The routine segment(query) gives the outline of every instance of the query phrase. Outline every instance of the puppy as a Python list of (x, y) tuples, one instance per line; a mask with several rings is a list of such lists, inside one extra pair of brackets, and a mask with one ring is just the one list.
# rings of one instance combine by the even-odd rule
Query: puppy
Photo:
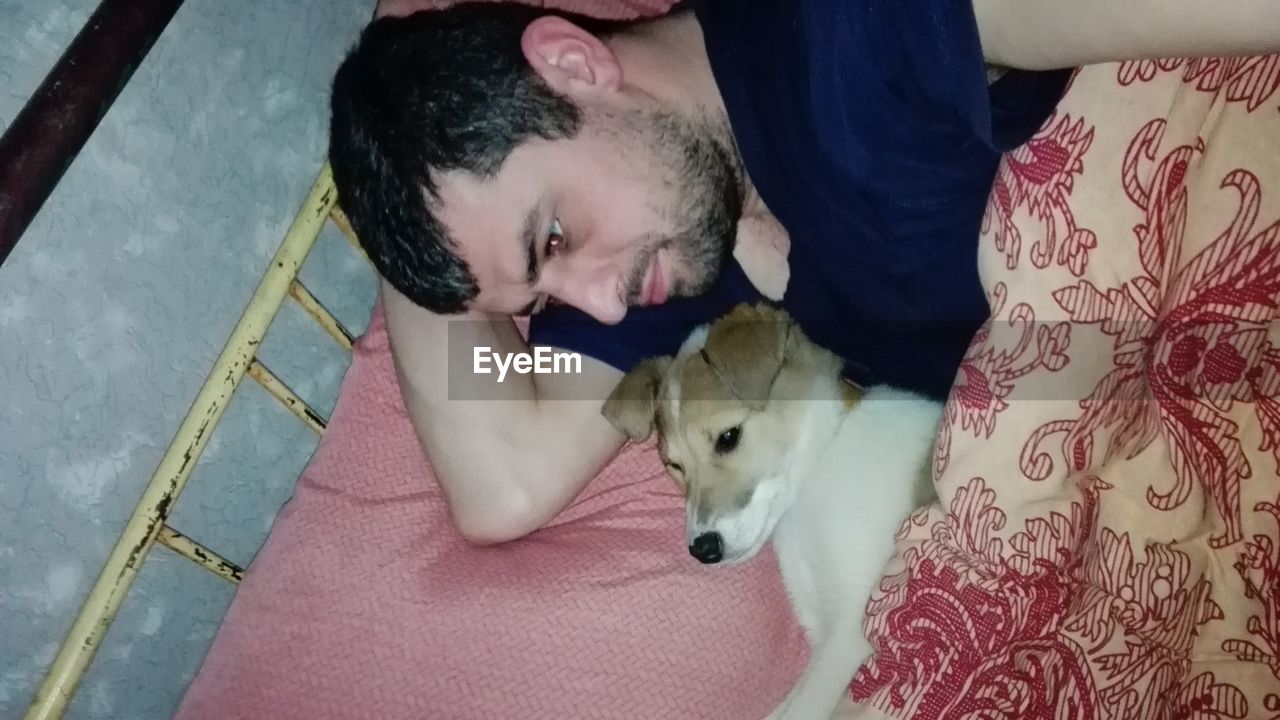
[(686, 496), (688, 548), (702, 563), (728, 565), (748, 561), (772, 538), (781, 573), (796, 616), (811, 645), (811, 660), (794, 688), (769, 718), (816, 720), (830, 717), (847, 693), (847, 685), (872, 650), (862, 631), (866, 604), (894, 551), (895, 531), (914, 509), (933, 499), (929, 460), (942, 405), (901, 390), (877, 387), (863, 392), (841, 380), (841, 359), (810, 341), (785, 312), (764, 305), (741, 306), (719, 320), (692, 333), (675, 356), (644, 360), (622, 379), (603, 407), (604, 416), (633, 441), (644, 441), (656, 428), (661, 459)]

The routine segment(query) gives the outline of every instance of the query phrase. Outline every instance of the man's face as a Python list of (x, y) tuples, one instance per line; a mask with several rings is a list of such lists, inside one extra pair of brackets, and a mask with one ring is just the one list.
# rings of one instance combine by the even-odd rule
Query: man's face
[(668, 115), (631, 110), (620, 113), (588, 112), (578, 136), (567, 140), (526, 142), (511, 153), (495, 177), (486, 179), (462, 172), (445, 173), (438, 178), (439, 204), (436, 209), (481, 288), (472, 308), (513, 315), (536, 311), (549, 302), (572, 305), (609, 325), (622, 320), (629, 306), (660, 304), (670, 298), (705, 293), (730, 257), (742, 203), (740, 178), (722, 130)]

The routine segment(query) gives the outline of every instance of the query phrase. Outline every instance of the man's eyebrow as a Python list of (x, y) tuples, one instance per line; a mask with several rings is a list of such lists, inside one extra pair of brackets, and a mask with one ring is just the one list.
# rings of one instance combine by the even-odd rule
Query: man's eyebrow
[(528, 211), (523, 230), (522, 239), (526, 249), (527, 263), (526, 280), (531, 285), (537, 280), (539, 271), (537, 247), (538, 239), (537, 225), (538, 221), (538, 211), (535, 206)]

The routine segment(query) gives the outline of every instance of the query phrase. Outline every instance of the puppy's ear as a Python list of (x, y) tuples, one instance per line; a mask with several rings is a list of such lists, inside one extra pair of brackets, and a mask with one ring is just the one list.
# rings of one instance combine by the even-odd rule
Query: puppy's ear
[(736, 398), (752, 407), (763, 407), (786, 359), (787, 347), (793, 333), (799, 333), (788, 313), (763, 304), (749, 305), (742, 304), (711, 325), (702, 353), (704, 360), (710, 365), (714, 373)]
[(627, 373), (612, 392), (602, 408), (602, 413), (611, 424), (633, 441), (638, 442), (647, 439), (653, 430), (658, 393), (662, 377), (671, 361), (667, 356), (643, 360)]

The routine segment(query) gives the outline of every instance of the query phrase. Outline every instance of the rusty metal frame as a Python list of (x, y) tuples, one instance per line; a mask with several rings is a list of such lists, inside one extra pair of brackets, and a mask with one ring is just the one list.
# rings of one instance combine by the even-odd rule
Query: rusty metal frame
[(257, 349), (287, 296), (292, 297), (342, 347), (350, 351), (353, 337), (298, 280), (298, 272), (327, 221), (333, 221), (351, 244), (360, 250), (349, 224), (336, 205), (336, 191), (329, 166), (324, 164), (269, 267), (167, 449), (51, 665), (26, 714), (26, 720), (43, 720), (61, 717), (110, 628), (140, 568), (157, 542), (232, 583), (238, 583), (243, 571), (233, 563), (168, 525), (167, 519), (242, 378), (249, 374), (317, 434), (323, 432), (326, 421), (256, 359)]
[(4, 261), (134, 73), (181, 6), (184, 0), (102, 0), (28, 101), (0, 137), (0, 265)]

